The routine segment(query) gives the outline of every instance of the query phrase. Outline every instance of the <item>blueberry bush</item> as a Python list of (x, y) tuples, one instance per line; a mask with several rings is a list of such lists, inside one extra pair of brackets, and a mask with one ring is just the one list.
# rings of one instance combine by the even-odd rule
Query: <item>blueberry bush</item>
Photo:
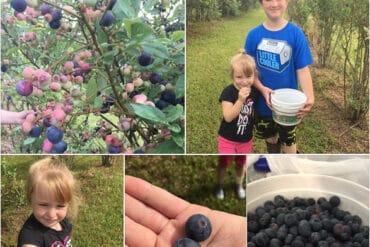
[(167, 0), (81, 0), (77, 1), (69, 0), (62, 1), (46, 0), (11, 0), (2, 4), (1, 29), (2, 40), (1, 53), (1, 83), (2, 109), (16, 111), (33, 110), (36, 114), (29, 114), (20, 126), (2, 127), (2, 137), (7, 146), (5, 152), (21, 153), (126, 153), (184, 153), (184, 10), (183, 1)]

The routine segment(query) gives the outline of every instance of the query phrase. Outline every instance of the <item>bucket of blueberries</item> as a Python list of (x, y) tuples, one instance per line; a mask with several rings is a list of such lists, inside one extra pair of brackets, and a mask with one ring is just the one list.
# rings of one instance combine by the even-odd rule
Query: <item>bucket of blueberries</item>
[(310, 246), (329, 247), (345, 247), (349, 246), (360, 247), (369, 247), (369, 188), (345, 179), (330, 176), (313, 174), (288, 174), (268, 177), (248, 184), (247, 211), (248, 247), (258, 246), (275, 247), (281, 246), (304, 247)]

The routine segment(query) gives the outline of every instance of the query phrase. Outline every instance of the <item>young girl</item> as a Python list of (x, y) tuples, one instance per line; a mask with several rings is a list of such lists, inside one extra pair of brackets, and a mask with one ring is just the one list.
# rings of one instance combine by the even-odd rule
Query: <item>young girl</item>
[[(252, 152), (253, 122), (253, 107), (256, 100), (257, 90), (252, 86), (254, 81), (257, 76), (256, 66), (253, 58), (246, 54), (244, 50), (240, 50), (239, 53), (232, 58), (230, 63), (231, 67), (231, 78), (233, 82), (223, 90), (219, 99), (222, 106), (223, 119), (218, 134), (218, 152), (221, 154), (246, 154)], [(245, 190), (243, 189), (242, 182), (245, 174), (246, 156), (235, 156), (236, 166), (236, 190), (238, 198), (245, 198)], [(224, 199), (223, 186), (224, 178), (226, 174), (226, 169), (232, 162), (234, 156), (220, 156), (217, 174), (218, 181), (217, 198)]]
[(35, 163), (30, 167), (26, 187), (26, 194), (27, 200), (32, 208), (33, 212), (23, 225), (18, 237), (18, 247), (54, 247), (59, 246), (72, 247), (71, 234), (72, 226), (67, 217), (75, 218), (77, 212), (79, 200), (77, 194), (77, 183), (71, 171), (61, 162), (54, 158), (45, 158)]

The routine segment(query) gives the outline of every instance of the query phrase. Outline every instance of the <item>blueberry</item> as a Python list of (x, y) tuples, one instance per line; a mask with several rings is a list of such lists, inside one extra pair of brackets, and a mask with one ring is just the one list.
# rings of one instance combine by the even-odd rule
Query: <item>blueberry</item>
[(288, 227), (298, 224), (297, 218), (296, 214), (290, 213), (288, 214), (286, 214), (284, 218), (284, 221), (285, 223)]
[(53, 20), (50, 22), (49, 23), (50, 28), (54, 29), (58, 29), (61, 25), (61, 24), (60, 20)]
[(303, 247), (306, 245), (300, 240), (294, 240), (291, 245), (293, 247)]
[(268, 235), (263, 232), (260, 232), (254, 236), (252, 240), (256, 245), (256, 246), (261, 247), (267, 246), (270, 240), (269, 239)]
[(120, 153), (120, 147), (108, 145), (108, 152), (112, 154), (116, 154)]
[(198, 243), (191, 239), (187, 238), (182, 238), (184, 239), (180, 239), (175, 242), (172, 246), (173, 247), (200, 247), (200, 245)]
[(364, 247), (368, 247), (369, 245), (369, 239), (365, 239), (361, 242), (361, 246)]
[(290, 234), (288, 234), (285, 239), (284, 242), (284, 243), (290, 245), (288, 244), (292, 244), (291, 243), (294, 239), (294, 235)]
[(319, 218), (311, 218), (309, 222), (312, 230), (315, 231), (320, 231), (322, 228), (322, 224)]
[(176, 103), (176, 97), (175, 93), (171, 90), (167, 90), (167, 89), (161, 92), (161, 97), (159, 98), (173, 105), (177, 104)]
[(103, 27), (107, 27), (112, 25), (114, 21), (114, 16), (111, 10), (108, 10), (103, 16), (100, 21), (100, 25), (105, 26)]
[(153, 63), (154, 60), (153, 59), (150, 55), (144, 52), (142, 52), (138, 59), (139, 64), (142, 66), (147, 66)]
[(255, 242), (248, 242), (247, 245), (249, 247), (255, 247), (257, 246), (253, 243)]
[(314, 244), (315, 245), (317, 245), (319, 241), (320, 243), (321, 239), (321, 234), (318, 232), (312, 232), (309, 238), (310, 242)]
[(48, 127), (46, 131), (46, 136), (48, 140), (54, 144), (55, 144), (61, 141), (63, 137), (63, 133), (62, 130), (61, 130), (55, 126), (51, 125), (53, 126)]
[(283, 246), (283, 245), (282, 241), (278, 240), (280, 239), (274, 238), (270, 240), (270, 245), (268, 246), (273, 247), (279, 247)]
[(210, 222), (208, 218), (205, 216), (201, 214), (195, 214), (190, 217), (187, 221), (185, 225), (185, 229), (186, 235), (187, 237), (199, 242), (202, 241), (206, 240), (210, 235), (212, 231), (212, 227)]
[(131, 98), (132, 98), (137, 95), (139, 94), (139, 92), (135, 90), (133, 91), (129, 94), (130, 99)]
[(162, 110), (163, 109), (167, 107), (168, 106), (168, 102), (167, 102), (163, 100), (159, 100), (155, 102), (155, 106), (158, 108)]
[(258, 222), (257, 222), (253, 220), (249, 221), (248, 222), (247, 227), (249, 232), (253, 232), (257, 233), (259, 230), (259, 226)]
[(159, 83), (161, 79), (160, 75), (156, 73), (152, 73), (151, 77), (150, 78), (151, 83), (155, 84)]
[(303, 220), (299, 222), (298, 229), (299, 234), (305, 237), (309, 237), (311, 234), (311, 228), (309, 222), (307, 220)]
[(276, 238), (277, 234), (277, 230), (272, 228), (268, 228), (263, 231), (267, 234), (270, 239)]
[(27, 4), (25, 0), (12, 0), (10, 3), (11, 7), (18, 12), (24, 12), (26, 10), (27, 6)]
[(32, 127), (29, 133), (29, 136), (34, 137), (38, 137), (40, 136), (42, 131), (40, 127), (41, 126), (36, 125)]
[(317, 245), (319, 247), (329, 247), (329, 243), (328, 243), (325, 241), (319, 241)]
[(264, 213), (260, 218), (258, 222), (261, 227), (265, 227), (269, 225), (270, 223), (271, 217), (269, 213)]
[(363, 234), (361, 233), (356, 233), (353, 237), (353, 241), (356, 242), (361, 243), (364, 239)]
[(283, 239), (284, 241), (288, 233), (288, 230), (285, 225), (284, 225), (280, 227), (277, 232), (277, 238), (283, 241)]
[(7, 70), (7, 66), (4, 64), (1, 65), (1, 70), (2, 72), (6, 72)]
[(16, 91), (19, 95), (24, 96), (29, 96), (33, 91), (33, 85), (31, 81), (23, 80), (19, 81), (18, 81), (16, 85)]
[(61, 10), (59, 9), (54, 9), (51, 14), (52, 16), (52, 20), (54, 21), (58, 20), (60, 21), (62, 19), (63, 15)]
[(60, 154), (64, 153), (67, 149), (67, 143), (63, 140), (61, 140), (61, 141), (55, 144), (53, 144), (53, 146), (50, 152), (53, 154)]
[(50, 13), (50, 5), (43, 3), (40, 7), (41, 14), (44, 15), (48, 13)]

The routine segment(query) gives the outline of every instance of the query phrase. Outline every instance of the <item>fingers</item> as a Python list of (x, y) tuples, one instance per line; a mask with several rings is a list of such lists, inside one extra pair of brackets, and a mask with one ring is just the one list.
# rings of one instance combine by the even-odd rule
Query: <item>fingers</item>
[(126, 175), (125, 178), (125, 192), (134, 198), (144, 203), (165, 216), (166, 217), (171, 219), (174, 218), (186, 208), (189, 206), (189, 203), (184, 200), (173, 195), (167, 191), (151, 184), (141, 179), (134, 177)]
[(159, 234), (163, 228), (168, 222), (168, 218), (158, 212), (152, 208), (139, 201), (128, 194), (125, 194), (125, 215), (137, 223), (149, 229), (155, 233)]
[(126, 246), (135, 247), (154, 247), (156, 242), (157, 236), (158, 235), (149, 229), (137, 223), (128, 217), (125, 217), (125, 244)]

